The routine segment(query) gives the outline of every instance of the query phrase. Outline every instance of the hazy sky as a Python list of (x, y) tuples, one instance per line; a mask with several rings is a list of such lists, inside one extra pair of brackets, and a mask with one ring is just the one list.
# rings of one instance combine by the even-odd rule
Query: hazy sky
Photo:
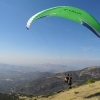
[(30, 30), (26, 30), (26, 24), (29, 18), (36, 13), (45, 9), (57, 6), (73, 6), (82, 9), (86, 11), (92, 15), (100, 22), (100, 1), (98, 0), (0, 0), (0, 23), (1, 21), (0, 28), (0, 63), (14, 64), (23, 65), (34, 64), (43, 63), (64, 64), (72, 66), (79, 66), (77, 67), (85, 66), (85, 67), (93, 65), (100, 65), (100, 38), (99, 38), (92, 32), (87, 28), (73, 21), (61, 18), (56, 17), (52, 17), (42, 18), (32, 23)]

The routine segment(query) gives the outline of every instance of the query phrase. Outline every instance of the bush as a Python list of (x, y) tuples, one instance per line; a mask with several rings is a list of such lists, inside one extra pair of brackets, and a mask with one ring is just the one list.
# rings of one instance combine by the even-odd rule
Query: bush
[(87, 84), (93, 83), (96, 82), (92, 79), (88, 79), (86, 83)]

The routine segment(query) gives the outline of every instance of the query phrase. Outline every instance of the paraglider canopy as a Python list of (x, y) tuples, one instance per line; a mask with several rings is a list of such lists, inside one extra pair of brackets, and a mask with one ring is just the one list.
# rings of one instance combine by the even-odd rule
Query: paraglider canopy
[(38, 19), (51, 16), (55, 16), (64, 18), (72, 20), (81, 24), (85, 26), (89, 29), (100, 38), (100, 25), (98, 21), (91, 15), (87, 12), (78, 8), (69, 6), (59, 6), (51, 8), (50, 8), (42, 11), (34, 15), (29, 19), (27, 23), (26, 28), (29, 29), (32, 22)]

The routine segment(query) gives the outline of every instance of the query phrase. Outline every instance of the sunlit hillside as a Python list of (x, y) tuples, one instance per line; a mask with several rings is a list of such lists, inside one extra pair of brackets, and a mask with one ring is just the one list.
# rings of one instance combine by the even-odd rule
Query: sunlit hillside
[(51, 95), (47, 97), (40, 96), (36, 97), (32, 97), (30, 98), (23, 96), (25, 97), (20, 96), (20, 100), (100, 100), (100, 81), (97, 81), (97, 82), (85, 85), (73, 88), (69, 90), (66, 89), (65, 91), (61, 91), (60, 93), (56, 93)]

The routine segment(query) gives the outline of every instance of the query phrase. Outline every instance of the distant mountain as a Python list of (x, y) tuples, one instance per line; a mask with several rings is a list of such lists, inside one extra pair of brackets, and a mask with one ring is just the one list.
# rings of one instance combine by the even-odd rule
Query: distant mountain
[(61, 89), (65, 89), (67, 86), (68, 85), (64, 82), (65, 74), (65, 73), (68, 74), (68, 73), (72, 74), (73, 80), (73, 86), (80, 85), (84, 84), (89, 78), (91, 78), (95, 80), (100, 80), (100, 66), (94, 66), (92, 67), (84, 68), (84, 69), (76, 71), (70, 71), (61, 73), (58, 73), (51, 76), (38, 79), (32, 81), (26, 84), (16, 86), (14, 89), (15, 94), (16, 93), (30, 94), (34, 95), (32, 94), (37, 95), (48, 94), (54, 92), (55, 92)]
[(73, 67), (70, 67), (66, 65), (52, 64), (48, 64), (50, 63), (46, 64), (36, 64), (28, 66), (20, 66), (14, 65), (4, 64), (0, 64), (0, 70), (3, 71), (16, 71), (23, 72), (36, 71), (47, 72), (51, 72), (55, 73), (67, 71), (71, 70), (75, 70), (74, 69)]
[(7, 93), (11, 92), (12, 91), (12, 87), (13, 88), (17, 85), (27, 83), (25, 82), (29, 82), (35, 79), (41, 78), (42, 77), (46, 77), (54, 74), (50, 72), (43, 72), (35, 71), (33, 67), (29, 67), (19, 66), (4, 64), (0, 64), (0, 92)]
[(0, 92), (8, 93), (12, 91), (12, 88), (16, 87), (15, 86), (29, 82), (35, 79), (36, 79), (49, 76), (52, 75), (53, 75), (53, 73), (47, 72), (29, 72), (23, 73), (25, 72), (21, 73), (23, 72), (17, 72), (13, 71), (15, 72), (11, 71), (13, 72), (6, 72), (0, 73)]
[(57, 64), (53, 64), (47, 63), (45, 64), (40, 64), (32, 65), (32, 67), (34, 67), (37, 71), (41, 70), (43, 72), (54, 72), (55, 73), (68, 71), (72, 70), (76, 70), (74, 68), (66, 65)]
[(13, 71), (24, 72), (37, 71), (37, 69), (36, 71), (34, 67), (24, 66), (13, 65), (7, 64), (1, 64), (0, 62), (0, 70), (3, 71), (8, 71), (6, 72), (11, 71)]

